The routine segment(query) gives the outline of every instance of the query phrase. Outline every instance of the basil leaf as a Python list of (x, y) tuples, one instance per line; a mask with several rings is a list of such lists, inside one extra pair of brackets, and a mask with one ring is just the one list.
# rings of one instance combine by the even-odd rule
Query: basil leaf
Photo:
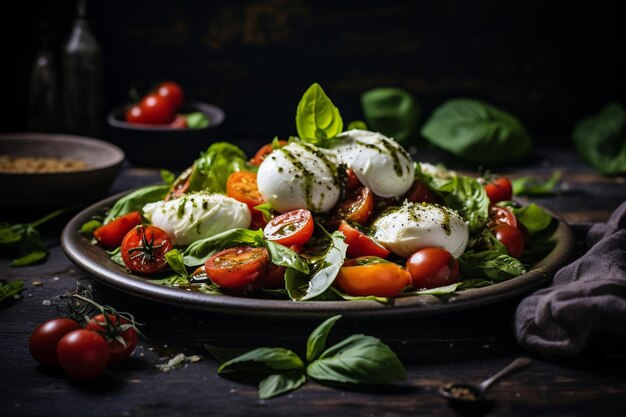
[(337, 288), (332, 286), (326, 291), (328, 292), (330, 291), (338, 297), (338, 300), (353, 301), (374, 301), (383, 304), (390, 304), (393, 300), (392, 298), (375, 296), (371, 295), (367, 296), (352, 296), (344, 293)]
[(485, 225), (489, 217), (489, 207), (490, 201), (482, 185), (475, 179), (467, 176), (459, 175), (455, 175), (448, 179), (431, 179), (428, 185), (440, 194), (446, 205), (457, 211), (468, 223), (469, 232), (476, 232), (482, 229)]
[(531, 235), (533, 235), (542, 230), (546, 229), (551, 223), (553, 219), (552, 216), (543, 209), (534, 203), (528, 205), (520, 208), (513, 208), (512, 210), (517, 220), (523, 224)]
[(342, 316), (340, 315), (336, 315), (326, 320), (316, 328), (313, 331), (308, 337), (307, 344), (306, 359), (310, 362), (316, 359), (322, 353), (325, 348), (327, 338), (328, 334), (334, 325)]
[(187, 127), (192, 129), (205, 128), (210, 125), (210, 121), (208, 117), (205, 113), (201, 112), (195, 112), (185, 115)]
[(93, 232), (101, 226), (102, 226), (102, 222), (94, 219), (86, 222), (80, 227), (79, 232), (79, 233), (88, 237), (89, 237), (93, 236)]
[(445, 295), (453, 293), (457, 290), (461, 283), (455, 283), (445, 286), (443, 286), (430, 289), (426, 289), (415, 291), (400, 294), (404, 296), (408, 295), (412, 296), (427, 295)]
[(556, 187), (561, 178), (561, 171), (555, 170), (548, 180), (542, 180), (529, 176), (520, 177), (511, 181), (514, 195), (523, 195), (536, 196), (549, 195), (553, 194)]
[(528, 153), (532, 146), (532, 141), (521, 122), (517, 118), (506, 112), (479, 100), (465, 99), (455, 99), (447, 101), (436, 109), (423, 127), (421, 132), (424, 137), (437, 146), (471, 162), (489, 164), (501, 164), (520, 159)]
[(476, 253), (470, 251), (463, 254), (458, 258), (461, 274), (467, 278), (480, 278), (498, 281), (503, 281), (520, 275), (526, 272), (524, 267), (520, 261), (507, 255), (494, 251), (487, 251)]
[(333, 138), (342, 132), (343, 126), (343, 122), (339, 111), (325, 93), (319, 84), (315, 83), (306, 90), (297, 107), (296, 118), (296, 126), (299, 137), (304, 141), (316, 144), (322, 143), (327, 139)]
[(273, 218), (271, 205), (268, 203), (264, 203), (253, 207), (255, 208), (254, 209), (262, 213), (263, 217), (266, 222), (268, 222)]
[(9, 265), (13, 267), (18, 267), (31, 265), (36, 263), (46, 258), (47, 256), (47, 250), (35, 250), (30, 252), (25, 255), (13, 260)]
[(19, 242), (21, 239), (24, 228), (23, 225), (11, 225), (4, 223), (0, 227), (0, 244), (4, 244), (6, 245)]
[(260, 229), (256, 231), (240, 228), (235, 228), (195, 242), (188, 246), (183, 253), (183, 257), (184, 265), (191, 267), (203, 264), (207, 259), (215, 253), (221, 250), (239, 245), (254, 245), (259, 239), (263, 237), (263, 231)]
[(286, 287), (290, 297), (294, 300), (301, 301), (312, 299), (324, 293), (333, 283), (346, 257), (347, 245), (344, 241), (345, 238), (341, 232), (335, 231), (330, 236), (326, 253), (318, 260), (309, 278), (303, 273), (296, 271), (291, 268), (287, 270), (285, 275)]
[(203, 344), (203, 346), (209, 353), (212, 356), (216, 359), (221, 362), (225, 362), (244, 354), (250, 351), (249, 349), (241, 348), (233, 348), (221, 347), (208, 344)]
[(164, 255), (169, 265), (173, 271), (184, 277), (189, 277), (189, 274), (187, 270), (183, 260), (183, 256), (178, 249), (172, 249)]
[(408, 140), (417, 138), (420, 120), (420, 109), (410, 93), (404, 90), (396, 88), (377, 88), (366, 92), (361, 97), (361, 102), (363, 111), (367, 124), (373, 131), (377, 131), (395, 139), (398, 142), (407, 142)]
[(360, 130), (369, 130), (367, 125), (364, 121), (360, 120), (354, 120), (348, 124), (347, 130), (351, 130), (355, 129)]
[(248, 163), (248, 159), (243, 151), (235, 145), (225, 142), (218, 142), (211, 145), (193, 164), (191, 173), (189, 177), (189, 185), (188, 192), (199, 191), (205, 191), (219, 193), (225, 193), (227, 179), (233, 172), (242, 171), (254, 171), (259, 168), (253, 166)]
[(134, 211), (140, 211), (146, 204), (158, 201), (163, 199), (169, 190), (169, 185), (165, 184), (157, 185), (144, 187), (134, 191), (119, 199), (108, 212), (103, 223), (106, 224), (118, 217)]
[(575, 145), (580, 156), (602, 174), (613, 174), (626, 173), (626, 110), (621, 103), (612, 102), (605, 106), (597, 113), (586, 117), (576, 124), (572, 134)]
[(271, 241), (262, 240), (261, 245), (267, 247), (272, 262), (276, 265), (292, 268), (305, 274), (309, 274), (309, 266), (299, 255), (299, 254), (289, 248), (275, 242)]
[(160, 172), (161, 177), (165, 184), (171, 186), (174, 182), (176, 178), (176, 177), (174, 173), (170, 171), (165, 169), (161, 169)]
[(267, 399), (296, 390), (306, 382), (306, 376), (303, 371), (299, 370), (271, 375), (264, 379), (259, 384), (258, 394), (260, 399)]
[(275, 371), (284, 371), (301, 369), (305, 366), (297, 354), (290, 350), (282, 348), (274, 348), (262, 347), (253, 350), (224, 362), (218, 369), (218, 374), (229, 372), (272, 373)]
[(126, 267), (121, 254), (121, 247), (119, 247), (111, 251), (107, 251), (107, 253), (110, 257), (111, 261), (121, 266)]
[(18, 267), (31, 265), (43, 260), (47, 257), (47, 251), (46, 246), (37, 230), (28, 224), (23, 231), (21, 239), (19, 242), (19, 252), (21, 256), (13, 260), (9, 265), (13, 267)]
[(377, 338), (358, 334), (351, 336), (326, 350), (317, 360), (308, 365), (306, 372), (308, 376), (319, 381), (328, 381), (355, 384), (363, 383), (372, 384), (381, 384), (396, 381), (405, 380), (407, 376), (405, 368), (391, 349)]
[(6, 299), (14, 297), (24, 290), (24, 282), (20, 280), (11, 280), (13, 281), (1, 282), (0, 280), (0, 302)]
[(473, 288), (479, 288), (491, 285), (494, 283), (493, 281), (484, 279), (477, 278), (473, 278), (471, 279), (465, 279), (458, 283), (457, 291)]

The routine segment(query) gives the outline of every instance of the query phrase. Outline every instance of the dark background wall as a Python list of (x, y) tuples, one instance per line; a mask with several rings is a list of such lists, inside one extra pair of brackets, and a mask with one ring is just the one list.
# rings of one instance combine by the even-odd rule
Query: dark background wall
[[(103, 49), (105, 64), (105, 102), (107, 110), (126, 101), (128, 86), (135, 81), (167, 78), (181, 82), (189, 97), (221, 105), (227, 112), (226, 135), (272, 136), (293, 134), (295, 107), (303, 91), (314, 81), (321, 83), (348, 121), (360, 117), (359, 95), (364, 91), (377, 86), (399, 86), (412, 92), (427, 113), (447, 98), (462, 96), (481, 98), (512, 112), (522, 119), (534, 136), (543, 141), (567, 141), (572, 125), (581, 117), (594, 111), (610, 100), (626, 101), (625, 23), (618, 1), (469, 2), (457, 1), (321, 1), (309, 0), (227, 1), (108, 1), (88, 1), (88, 16)], [(2, 111), (0, 130), (26, 130), (28, 86), (31, 68), (40, 37), (40, 23), (49, 24), (58, 50), (70, 31), (75, 5), (69, 1), (8, 1), (2, 13), (2, 49), (1, 68), (5, 81), (3, 96), (9, 106)]]

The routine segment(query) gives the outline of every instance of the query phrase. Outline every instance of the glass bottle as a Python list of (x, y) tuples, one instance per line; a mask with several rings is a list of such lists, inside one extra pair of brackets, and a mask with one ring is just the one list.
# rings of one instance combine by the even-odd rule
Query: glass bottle
[(54, 58), (53, 53), (45, 41), (43, 48), (39, 50), (35, 58), (31, 75), (29, 97), (29, 121), (28, 119), (29, 130), (35, 132), (54, 132), (58, 126), (56, 122), (57, 110), (57, 78), (54, 66)]
[(88, 22), (85, 17), (86, 13), (85, 0), (78, 0), (77, 14), (71, 34), (63, 47), (62, 68), (62, 80), (65, 128), (68, 133), (97, 137), (102, 137), (104, 120), (103, 109), (103, 86), (102, 51), (96, 39), (90, 30)]

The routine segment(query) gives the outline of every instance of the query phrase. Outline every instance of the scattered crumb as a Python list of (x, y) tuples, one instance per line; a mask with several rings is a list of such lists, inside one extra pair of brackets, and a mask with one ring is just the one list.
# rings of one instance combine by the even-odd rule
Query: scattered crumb
[(157, 364), (156, 367), (163, 372), (168, 372), (178, 368), (189, 362), (194, 363), (200, 361), (201, 357), (198, 355), (187, 356), (183, 353), (179, 353), (172, 358), (165, 364)]
[(50, 306), (51, 305), (51, 301), (49, 300), (44, 300), (43, 299), (42, 304), (46, 306)]
[(43, 282), (36, 280), (37, 281), (33, 281), (32, 284), (34, 286), (43, 286)]
[(57, 276), (53, 277), (54, 282), (55, 281), (58, 281), (60, 278)]

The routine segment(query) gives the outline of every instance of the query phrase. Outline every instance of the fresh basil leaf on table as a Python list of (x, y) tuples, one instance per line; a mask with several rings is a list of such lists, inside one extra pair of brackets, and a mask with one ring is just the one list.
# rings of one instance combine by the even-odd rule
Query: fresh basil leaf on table
[(585, 117), (575, 127), (572, 134), (574, 142), (580, 156), (597, 170), (603, 174), (609, 175), (613, 174), (626, 173), (626, 110), (622, 104), (613, 101), (601, 109), (598, 113)]
[(282, 348), (274, 348), (262, 347), (253, 350), (224, 362), (218, 369), (218, 374), (230, 372), (269, 373), (275, 371), (284, 371), (301, 369), (305, 366), (301, 359), (297, 354), (290, 350)]
[(512, 181), (513, 194), (516, 195), (541, 196), (554, 194), (556, 187), (562, 176), (560, 171), (556, 170), (552, 174), (548, 180), (543, 180), (530, 176), (526, 176), (514, 179)]
[(169, 190), (170, 186), (167, 184), (161, 184), (144, 187), (134, 191), (119, 199), (108, 212), (104, 220), (104, 224), (108, 223), (118, 217), (134, 211), (140, 211), (144, 205), (158, 201), (163, 200)]
[(306, 359), (310, 362), (316, 359), (321, 355), (325, 348), (328, 335), (334, 325), (341, 317), (341, 315), (336, 315), (326, 320), (316, 328), (313, 331), (308, 337), (307, 342)]
[(11, 281), (0, 281), (0, 302), (6, 299), (14, 297), (19, 294), (24, 290), (24, 282), (20, 280), (13, 280)]
[(330, 139), (340, 134), (343, 128), (343, 122), (339, 110), (325, 93), (319, 84), (315, 83), (306, 90), (297, 106), (296, 119), (296, 124), (298, 135), (303, 141), (315, 144), (322, 144), (328, 139)]
[(306, 383), (306, 374), (301, 370), (295, 370), (293, 371), (289, 371), (278, 374), (273, 374), (268, 376), (259, 383), (259, 387), (258, 394), (260, 399), (268, 399), (297, 389), (301, 386)]
[(366, 121), (371, 130), (376, 131), (393, 138), (400, 143), (407, 143), (409, 140), (417, 138), (419, 129), (420, 117), (420, 111), (419, 107), (411, 95), (407, 91), (397, 88), (377, 88), (365, 92), (361, 97), (361, 102), (364, 115)]
[(510, 114), (504, 111), (479, 100), (467, 99), (453, 99), (447, 101), (436, 109), (422, 128), (421, 132), (423, 136), (435, 145), (456, 155), (470, 162), (486, 164), (502, 164), (520, 159), (530, 151), (532, 146), (532, 141), (525, 128), (519, 120)]

